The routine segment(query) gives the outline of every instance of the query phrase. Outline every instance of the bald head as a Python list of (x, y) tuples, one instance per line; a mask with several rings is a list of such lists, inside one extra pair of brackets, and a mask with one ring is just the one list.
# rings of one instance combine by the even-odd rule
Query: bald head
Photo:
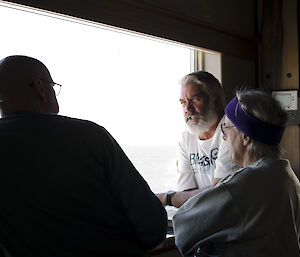
[(10, 56), (5, 58), (0, 61), (0, 100), (6, 100), (22, 91), (26, 90), (29, 85), (37, 78), (43, 78), (47, 79), (51, 78), (48, 70), (44, 64), (37, 60), (33, 58), (25, 56)]
[(53, 81), (47, 68), (43, 63), (36, 59), (25, 56), (10, 56), (0, 60), (0, 110), (2, 114), (6, 114), (19, 111), (26, 111), (44, 113), (58, 113), (58, 106), (54, 91), (50, 84), (44, 81), (52, 82)]

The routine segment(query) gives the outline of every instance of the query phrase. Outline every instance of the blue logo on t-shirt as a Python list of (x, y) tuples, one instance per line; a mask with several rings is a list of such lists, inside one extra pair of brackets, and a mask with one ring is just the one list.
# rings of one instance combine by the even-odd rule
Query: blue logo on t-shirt
[[(199, 156), (199, 153), (191, 153), (190, 156), (190, 162), (191, 166), (199, 166), (200, 170), (205, 173), (209, 173), (210, 172), (210, 166), (214, 165), (216, 160), (218, 156), (218, 148), (215, 148), (211, 150), (210, 155), (209, 157), (205, 155)], [(208, 165), (209, 167), (207, 167)]]

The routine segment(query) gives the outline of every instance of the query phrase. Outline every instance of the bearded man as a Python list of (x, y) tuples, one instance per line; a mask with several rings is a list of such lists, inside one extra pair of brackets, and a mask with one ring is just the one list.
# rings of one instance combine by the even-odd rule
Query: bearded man
[(179, 100), (183, 108), (184, 118), (187, 125), (187, 130), (182, 133), (182, 137), (179, 143), (177, 162), (177, 168), (179, 175), (177, 186), (177, 192), (172, 190), (165, 193), (157, 194), (163, 205), (180, 207), (186, 201), (193, 196), (204, 190), (217, 184), (223, 178), (231, 174), (239, 168), (231, 161), (229, 155), (228, 146), (221, 133), (221, 125), (225, 120), (224, 112), (225, 102), (222, 88), (218, 80), (210, 73), (203, 71), (198, 71), (184, 76), (181, 82), (181, 95)]

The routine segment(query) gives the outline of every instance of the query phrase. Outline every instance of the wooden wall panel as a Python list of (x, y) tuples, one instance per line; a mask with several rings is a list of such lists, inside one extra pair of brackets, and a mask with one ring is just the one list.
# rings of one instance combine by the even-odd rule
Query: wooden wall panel
[(251, 61), (223, 54), (222, 53), (222, 59), (221, 63), (222, 67), (222, 83), (224, 90), (226, 102), (229, 102), (235, 94), (236, 90), (242, 87), (250, 89), (256, 87), (256, 67), (255, 63), (251, 62)]
[[(299, 89), (299, 47), (297, 11), (297, 0), (287, 0), (283, 2), (282, 14), (283, 18), (283, 40), (282, 63), (281, 84), (280, 89), (284, 90), (295, 89)], [(292, 167), (300, 179), (300, 144), (299, 125), (291, 125), (287, 127), (281, 144), (285, 151), (285, 157), (289, 159)]]
[(255, 37), (255, 1), (249, 0), (238, 1), (234, 0), (225, 0), (227, 1), (213, 0), (208, 1), (202, 0), (190, 0), (183, 4), (183, 0), (173, 0), (170, 5), (170, 0), (134, 0), (135, 2), (144, 3), (151, 6), (154, 6), (160, 9), (168, 10), (169, 12), (176, 13), (181, 16), (193, 19), (203, 23), (204, 24), (210, 24), (210, 26), (215, 27), (234, 34), (246, 37)]

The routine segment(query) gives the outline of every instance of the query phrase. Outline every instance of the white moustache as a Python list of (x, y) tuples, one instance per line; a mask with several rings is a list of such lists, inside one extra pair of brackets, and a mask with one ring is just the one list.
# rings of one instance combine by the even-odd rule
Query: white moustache
[(205, 117), (202, 115), (195, 113), (190, 113), (186, 115), (184, 116), (186, 116), (185, 121), (186, 119), (186, 123), (190, 120), (191, 120), (193, 116), (197, 117), (200, 121), (201, 120), (205, 121)]

